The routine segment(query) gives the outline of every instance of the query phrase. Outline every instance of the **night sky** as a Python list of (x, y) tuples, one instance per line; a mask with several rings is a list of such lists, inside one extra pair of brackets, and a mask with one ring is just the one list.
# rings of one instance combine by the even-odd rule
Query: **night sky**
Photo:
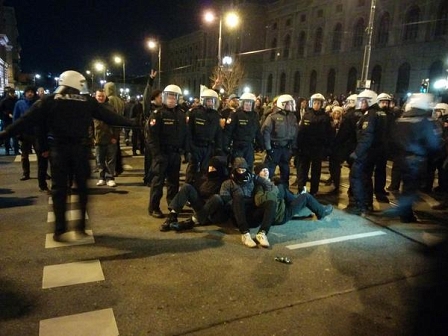
[(121, 73), (121, 67), (113, 64), (112, 55), (118, 53), (126, 58), (126, 72), (130, 75), (146, 75), (150, 69), (150, 51), (145, 48), (144, 41), (150, 37), (160, 38), (165, 41), (191, 32), (200, 28), (202, 11), (220, 1), (208, 0), (73, 0), (4, 0), (4, 5), (15, 7), (21, 49), (21, 70), (26, 73), (52, 73), (56, 75), (65, 70), (72, 69), (84, 72), (89, 68), (93, 60), (99, 58), (110, 64), (109, 68)]

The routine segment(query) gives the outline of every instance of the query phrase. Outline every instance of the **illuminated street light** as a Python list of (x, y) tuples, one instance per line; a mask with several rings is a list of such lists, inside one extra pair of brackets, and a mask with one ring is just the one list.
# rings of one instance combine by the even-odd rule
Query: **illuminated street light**
[(123, 88), (125, 88), (125, 60), (122, 58), (118, 56), (115, 56), (114, 58), (114, 62), (117, 64), (122, 64), (123, 78)]
[(40, 79), (41, 77), (41, 75), (39, 74), (34, 74), (34, 87), (36, 84), (36, 79)]
[(440, 79), (436, 81), (435, 81), (433, 85), (434, 89), (439, 90), (444, 89), (448, 87), (448, 81), (445, 79)]
[(94, 66), (96, 71), (102, 73), (103, 73), (104, 80), (106, 80), (106, 67), (104, 63), (99, 61), (97, 62), (95, 62)]
[(158, 48), (158, 75), (159, 73), (158, 82), (158, 87), (161, 88), (161, 45), (160, 41), (150, 40), (148, 40), (147, 45), (149, 49), (153, 50), (157, 48)]
[[(232, 28), (236, 27), (239, 23), (239, 17), (237, 14), (233, 12), (228, 12), (230, 13), (225, 14), (224, 21), (225, 19), (225, 23), (228, 27)], [(221, 57), (222, 49), (222, 24), (223, 18), (221, 15), (219, 18), (219, 26), (218, 49), (218, 65), (220, 69), (222, 66), (222, 61)], [(216, 20), (216, 16), (213, 12), (209, 11), (207, 11), (204, 16), (204, 20), (209, 23), (211, 23), (215, 21)]]
[(369, 20), (368, 26), (366, 30), (367, 32), (367, 42), (365, 45), (363, 58), (363, 62), (361, 76), (360, 84), (366, 89), (367, 83), (369, 66), (370, 62), (371, 50), (372, 41), (373, 27), (374, 18), (376, 5), (376, 0), (371, 0), (371, 4)]
[(59, 77), (54, 77), (56, 87), (55, 85), (56, 89), (58, 86), (59, 81)]

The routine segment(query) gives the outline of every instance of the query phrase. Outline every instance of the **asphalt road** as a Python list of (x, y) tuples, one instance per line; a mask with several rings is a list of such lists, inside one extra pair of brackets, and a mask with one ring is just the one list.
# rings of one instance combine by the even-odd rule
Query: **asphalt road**
[[(319, 222), (314, 218), (291, 221), (284, 225), (273, 227), (269, 235), (271, 249), (250, 249), (242, 245), (239, 233), (231, 225), (198, 227), (185, 233), (159, 232), (159, 225), (164, 221), (148, 217), (147, 210), (149, 188), (142, 185), (143, 157), (125, 156), (126, 171), (117, 178), (118, 187), (96, 186), (96, 177), (92, 178), (88, 212), (88, 224), (93, 238), (82, 245), (58, 245), (51, 242), (52, 222), (51, 199), (37, 190), (36, 164), (32, 163), (32, 180), (21, 181), (20, 158), (0, 156), (0, 239), (1, 259), (0, 282), (0, 335), (95, 335), (389, 335), (434, 334), (443, 328), (435, 324), (442, 319), (436, 302), (445, 295), (446, 276), (439, 261), (447, 260), (431, 246), (440, 246), (447, 230), (447, 212), (430, 210), (430, 206), (436, 203), (436, 195), (424, 195), (416, 208), (420, 223), (403, 225), (396, 219), (385, 219), (377, 214), (390, 205), (375, 203), (376, 214), (363, 218), (348, 214), (342, 210), (347, 204), (346, 189), (338, 196), (324, 195), (331, 187), (322, 185), (321, 202), (334, 204), (336, 208), (332, 215)], [(76, 196), (70, 198), (69, 220), (76, 220)], [(289, 257), (293, 263), (286, 264), (275, 261), (276, 256)], [(343, 168), (343, 183), (346, 188), (348, 170)], [(162, 199), (162, 211), (167, 212), (166, 201)]]

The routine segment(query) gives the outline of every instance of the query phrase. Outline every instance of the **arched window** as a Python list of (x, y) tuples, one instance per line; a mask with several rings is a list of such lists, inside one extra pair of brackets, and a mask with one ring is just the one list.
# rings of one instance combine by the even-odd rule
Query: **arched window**
[(429, 69), (428, 77), (430, 81), (430, 85), (433, 85), (435, 81), (444, 78), (444, 72), (443, 65), (442, 61), (439, 60), (432, 63)]
[(291, 36), (289, 34), (285, 37), (284, 42), (283, 58), (285, 59), (289, 58), (290, 50), (291, 40)]
[(363, 41), (365, 30), (366, 28), (365, 23), (363, 18), (359, 18), (356, 23), (354, 27), (353, 43), (353, 47), (356, 48), (358, 48), (362, 46), (363, 45)]
[(306, 41), (306, 35), (304, 31), (302, 31), (301, 33), (300, 31), (298, 42), (298, 55), (299, 57), (303, 57), (304, 56)]
[(403, 41), (415, 41), (418, 35), (418, 31), (420, 16), (420, 8), (417, 6), (412, 6), (407, 12), (405, 16), (404, 26)]
[(299, 94), (300, 90), (300, 72), (298, 71), (297, 70), (294, 74), (293, 92), (293, 93), (298, 94)]
[(380, 65), (375, 65), (372, 70), (371, 77), (372, 82), (371, 89), (379, 93), (381, 89), (381, 85), (382, 69)]
[(406, 94), (409, 88), (410, 72), (411, 67), (410, 67), (409, 63), (403, 63), (399, 68), (398, 70), (398, 74), (396, 86), (396, 92), (400, 94)]
[(280, 77), (279, 88), (279, 93), (283, 94), (284, 93), (286, 92), (286, 75), (285, 73), (281, 73)]
[(319, 53), (322, 51), (323, 35), (323, 31), (321, 27), (317, 28), (315, 35), (314, 52), (315, 53)]
[(314, 70), (313, 69), (310, 75), (309, 92), (310, 96), (311, 95), (315, 93), (316, 93), (317, 81), (317, 72)]
[(387, 45), (389, 39), (390, 23), (390, 13), (386, 12), (382, 14), (378, 28), (377, 43), (378, 46), (383, 46)]
[(341, 50), (342, 38), (342, 25), (341, 23), (337, 23), (333, 31), (333, 35), (332, 48), (333, 51), (339, 51)]
[(352, 92), (350, 93), (355, 93), (356, 91), (357, 75), (357, 71), (355, 67), (351, 67), (348, 74), (347, 85), (347, 93)]
[(442, 1), (440, 7), (438, 11), (436, 27), (435, 34), (437, 36), (447, 35), (448, 33), (448, 4), (446, 1)]
[(273, 81), (273, 75), (271, 74), (269, 74), (267, 82), (267, 93), (272, 93)]
[(335, 68), (334, 70), (333, 68), (329, 70), (327, 78), (327, 93), (334, 93), (335, 89), (335, 85), (336, 77)]
[(274, 38), (271, 44), (271, 47), (270, 60), (273, 61), (275, 60), (277, 51), (277, 40), (278, 39)]

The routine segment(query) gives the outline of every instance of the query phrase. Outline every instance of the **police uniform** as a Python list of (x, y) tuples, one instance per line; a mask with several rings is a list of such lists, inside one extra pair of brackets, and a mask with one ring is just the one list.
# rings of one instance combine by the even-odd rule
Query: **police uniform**
[(180, 106), (169, 108), (165, 106), (152, 112), (146, 126), (146, 131), (148, 136), (147, 143), (148, 148), (151, 152), (152, 161), (151, 172), (152, 176), (151, 185), (150, 197), (148, 210), (151, 215), (154, 212), (160, 212), (160, 201), (162, 197), (165, 178), (167, 181), (167, 202), (170, 203), (178, 191), (179, 187), (179, 174), (181, 163), (180, 152), (185, 149), (187, 128), (185, 115)]
[(43, 151), (50, 150), (51, 173), (52, 183), (52, 197), (55, 216), (55, 240), (68, 230), (65, 218), (69, 174), (73, 174), (79, 193), (80, 212), (81, 216), (76, 230), (83, 233), (85, 229), (85, 218), (87, 203), (87, 180), (90, 174), (89, 158), (91, 154), (89, 128), (93, 118), (103, 121), (109, 125), (126, 126), (134, 126), (133, 122), (111, 111), (88, 95), (81, 95), (78, 90), (66, 88), (56, 93), (41, 99), (33, 105), (25, 116), (14, 123), (6, 130), (6, 134), (16, 134), (28, 125), (38, 125), (41, 142), (47, 146)]
[(311, 181), (310, 193), (314, 195), (318, 192), (321, 173), (322, 160), (326, 157), (332, 138), (333, 130), (330, 118), (323, 109), (315, 111), (310, 107), (305, 113), (299, 125), (297, 140), (297, 146), (299, 158), (299, 164), (298, 187), (300, 191), (305, 186), (309, 170), (311, 165)]
[(263, 141), (260, 129), (260, 125), (258, 120), (258, 116), (252, 111), (245, 111), (240, 108), (227, 118), (226, 125), (224, 131), (224, 148), (231, 148), (231, 156), (232, 160), (237, 157), (243, 157), (247, 163), (249, 171), (252, 171), (254, 162), (254, 150), (253, 141), (256, 140), (260, 148), (263, 148)]
[(268, 165), (270, 176), (274, 176), (275, 168), (278, 165), (280, 169), (281, 180), (287, 185), (289, 185), (289, 178), (290, 172), (289, 163), (292, 153), (292, 149), (296, 147), (297, 133), (297, 119), (293, 112), (290, 112), (282, 109), (276, 111), (268, 116), (263, 124), (261, 130), (263, 137), (266, 150), (268, 154), (264, 162)]
[(186, 183), (192, 183), (197, 172), (206, 172), (207, 170), (209, 161), (213, 154), (217, 155), (221, 155), (222, 141), (222, 130), (220, 126), (220, 117), (217, 111), (200, 105), (190, 111), (188, 121), (188, 143), (187, 150), (190, 154), (189, 162), (186, 171)]

